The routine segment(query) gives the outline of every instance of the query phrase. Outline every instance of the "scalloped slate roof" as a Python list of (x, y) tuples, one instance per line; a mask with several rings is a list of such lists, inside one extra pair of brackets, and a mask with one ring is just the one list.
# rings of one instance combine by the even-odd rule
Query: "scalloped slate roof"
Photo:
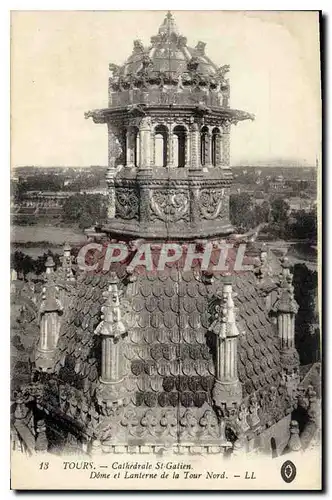
[[(184, 272), (173, 269), (168, 276), (153, 275), (138, 276), (137, 281), (128, 285), (120, 284), (123, 293), (120, 301), (124, 310), (123, 320), (127, 323), (129, 333), (125, 341), (125, 358), (130, 374), (126, 381), (127, 389), (132, 391), (132, 405), (147, 407), (200, 407), (204, 404), (211, 405), (211, 389), (214, 383), (213, 336), (209, 335), (211, 304), (216, 291), (222, 289), (222, 277), (218, 275), (210, 286), (197, 279), (192, 271)], [(84, 275), (78, 277), (76, 289), (67, 307), (59, 340), (56, 370), (63, 381), (72, 385), (84, 393), (88, 400), (94, 392), (99, 375), (100, 339), (93, 333), (100, 321), (101, 307), (104, 301), (102, 293), (108, 287), (108, 274), (96, 276)], [(264, 300), (259, 295), (253, 273), (246, 273), (235, 278), (233, 289), (236, 295), (234, 305), (238, 308), (236, 316), (240, 332), (238, 354), (238, 374), (243, 386), (243, 398), (256, 391), (268, 390), (272, 385), (278, 387), (280, 382), (280, 366), (277, 334), (266, 313)]]

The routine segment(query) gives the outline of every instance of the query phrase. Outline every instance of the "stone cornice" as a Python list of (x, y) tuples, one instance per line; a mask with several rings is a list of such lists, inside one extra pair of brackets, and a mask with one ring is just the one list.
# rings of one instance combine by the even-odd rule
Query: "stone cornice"
[(249, 119), (254, 121), (255, 117), (253, 114), (241, 110), (218, 107), (211, 107), (195, 105), (151, 105), (141, 104), (141, 105), (99, 109), (89, 111), (84, 114), (86, 119), (92, 117), (95, 123), (107, 123), (111, 118), (120, 121), (129, 120), (134, 117), (142, 117), (146, 114), (150, 114), (151, 118), (164, 116), (172, 119), (175, 113), (185, 119), (195, 117), (198, 119), (204, 117), (207, 123), (209, 119), (220, 121), (221, 124), (236, 124), (240, 121)]

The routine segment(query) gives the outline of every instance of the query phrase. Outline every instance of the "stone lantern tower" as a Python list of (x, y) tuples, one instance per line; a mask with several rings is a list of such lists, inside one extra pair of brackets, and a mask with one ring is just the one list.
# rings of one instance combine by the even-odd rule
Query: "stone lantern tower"
[(232, 230), (229, 220), (229, 192), (232, 176), (229, 166), (230, 160), (230, 126), (241, 120), (252, 119), (252, 114), (229, 108), (229, 81), (225, 78), (229, 65), (218, 67), (206, 56), (204, 43), (199, 41), (195, 48), (188, 47), (186, 38), (180, 34), (172, 15), (168, 13), (156, 36), (151, 37), (151, 46), (145, 48), (140, 41), (135, 40), (132, 54), (122, 67), (110, 64), (111, 76), (109, 80), (109, 108), (86, 113), (97, 123), (106, 123), (108, 128), (108, 180), (110, 202), (109, 213), (110, 217), (109, 224), (103, 229), (113, 235), (117, 235), (153, 239), (174, 239), (203, 238), (230, 234)]

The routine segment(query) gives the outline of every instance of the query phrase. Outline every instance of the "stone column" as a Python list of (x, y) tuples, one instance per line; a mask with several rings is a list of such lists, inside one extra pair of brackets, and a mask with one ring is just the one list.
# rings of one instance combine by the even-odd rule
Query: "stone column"
[(220, 133), (218, 131), (215, 136), (215, 166), (220, 168), (223, 164), (222, 151), (222, 137)]
[(140, 158), (139, 169), (151, 169), (151, 119), (148, 117), (144, 117), (141, 121), (139, 129), (140, 151)]
[(71, 254), (71, 248), (69, 244), (67, 243), (66, 242), (63, 250), (62, 263), (62, 269), (63, 275), (66, 281), (75, 281), (72, 268), (73, 258)]
[(108, 336), (103, 336), (102, 341), (102, 352), (101, 375), (101, 381), (105, 383), (114, 382), (118, 381), (120, 360), (119, 359), (119, 345), (115, 340)]
[(292, 284), (292, 276), (290, 272), (290, 266), (287, 258), (284, 258), (282, 264), (283, 269), (280, 290), (279, 289), (278, 299), (274, 307), (277, 317), (278, 331), (282, 350), (295, 349), (295, 316), (298, 310), (298, 306), (294, 298), (294, 288)]
[(61, 320), (60, 317), (63, 312), (63, 306), (60, 300), (60, 292), (54, 281), (54, 262), (51, 256), (47, 258), (46, 265), (46, 283), (42, 290), (41, 304), (39, 309), (40, 323), (40, 333), (38, 346), (36, 350), (36, 354), (35, 359), (36, 367), (42, 371), (48, 371), (53, 365), (53, 355), (56, 348), (59, 336), (61, 324)]
[(173, 142), (173, 138), (172, 127), (170, 126), (168, 127), (167, 142), (167, 165), (165, 165), (169, 168), (173, 168), (175, 166), (174, 163), (174, 157)]
[(108, 188), (108, 218), (111, 219), (115, 217), (115, 194), (114, 179), (116, 172), (116, 160), (120, 153), (121, 149), (113, 128), (111, 124), (107, 122), (108, 130), (108, 167), (106, 175), (106, 181)]
[(135, 137), (131, 126), (130, 125), (127, 129), (126, 140), (126, 165), (128, 168), (132, 168), (135, 166), (134, 163), (134, 152), (135, 146), (134, 141)]
[(236, 324), (233, 298), (232, 283), (231, 278), (226, 277), (225, 279), (220, 301), (216, 309), (215, 319), (209, 329), (216, 335), (216, 379), (212, 394), (216, 406), (225, 412), (240, 403), (242, 399), (242, 388), (238, 378), (237, 367), (237, 348), (239, 332)]
[(289, 267), (288, 259), (284, 258), (282, 264), (283, 269), (278, 298), (273, 309), (277, 316), (278, 333), (280, 341), (280, 356), (282, 368), (282, 376), (289, 395), (293, 398), (295, 398), (299, 380), (299, 356), (295, 347), (295, 316), (298, 310), (298, 306), (294, 298), (294, 288), (292, 285), (292, 276)]
[(230, 165), (230, 124), (226, 122), (223, 126), (222, 145), (222, 166), (227, 167), (231, 166)]
[(211, 168), (212, 166), (211, 150), (212, 148), (212, 137), (210, 132), (206, 134), (205, 151), (205, 163), (204, 167), (207, 168)]
[(104, 383), (110, 383), (115, 382), (122, 378), (121, 375), (121, 361), (119, 357), (119, 344), (122, 337), (126, 334), (126, 329), (121, 319), (121, 314), (119, 298), (118, 283), (116, 276), (112, 276), (108, 290), (102, 295), (106, 298), (106, 302), (102, 309), (102, 316), (103, 320), (98, 326), (95, 333), (102, 336), (101, 369), (101, 375), (100, 380)]
[(190, 166), (190, 160), (191, 142), (191, 134), (186, 129), (185, 138), (185, 168), (191, 167)]
[(151, 131), (150, 140), (150, 149), (151, 153), (150, 158), (150, 163), (151, 169), (153, 166), (154, 168), (156, 163), (156, 159), (155, 140), (155, 132), (153, 131)]
[(108, 129), (108, 168), (111, 169), (111, 168), (115, 169), (116, 167), (116, 161), (117, 159), (120, 155), (122, 151), (119, 141), (116, 135), (114, 126), (112, 126), (109, 122), (107, 123)]
[(115, 192), (114, 179), (116, 171), (117, 170), (113, 167), (109, 166), (106, 173), (106, 182), (108, 189), (108, 204), (107, 213), (108, 219), (113, 219), (115, 216), (116, 211), (115, 200)]
[(199, 131), (198, 124), (193, 122), (190, 128), (190, 163), (189, 168), (193, 170), (198, 170), (201, 168), (200, 163), (199, 136)]

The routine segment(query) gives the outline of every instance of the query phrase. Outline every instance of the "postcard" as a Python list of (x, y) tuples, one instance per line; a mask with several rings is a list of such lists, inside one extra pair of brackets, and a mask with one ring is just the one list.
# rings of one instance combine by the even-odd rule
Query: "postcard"
[(11, 488), (24, 490), (322, 490), (321, 362), (320, 223), (321, 139), (320, 12), (311, 11), (118, 11), (12, 11), (11, 21)]

